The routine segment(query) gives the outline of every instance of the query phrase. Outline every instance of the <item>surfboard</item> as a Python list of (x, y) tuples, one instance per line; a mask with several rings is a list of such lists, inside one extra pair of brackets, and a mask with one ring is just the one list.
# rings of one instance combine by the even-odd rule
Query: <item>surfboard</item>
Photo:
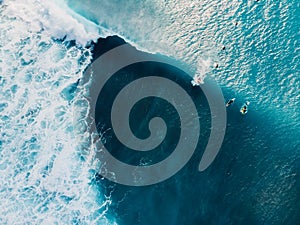
[(204, 80), (200, 77), (196, 76), (194, 76), (193, 80), (191, 82), (192, 85), (195, 86), (201, 86), (199, 85), (204, 84)]
[[(226, 106), (227, 107), (231, 106), (230, 105), (234, 103), (235, 99), (236, 98), (234, 98), (230, 99), (229, 101), (227, 101)], [(232, 101), (231, 103), (228, 102)]]
[(246, 101), (246, 103), (244, 103), (240, 109), (240, 113), (244, 115), (247, 114), (248, 110), (248, 105), (249, 107), (250, 103), (249, 101)]

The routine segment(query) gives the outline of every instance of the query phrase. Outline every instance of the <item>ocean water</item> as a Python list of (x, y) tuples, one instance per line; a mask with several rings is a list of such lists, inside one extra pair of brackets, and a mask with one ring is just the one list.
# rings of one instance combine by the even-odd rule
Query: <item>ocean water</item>
[[(71, 0), (53, 2), (8, 0), (0, 3), (0, 159), (0, 196), (1, 200), (0, 219), (1, 224), (175, 224), (201, 225), (238, 224), (283, 224), (298, 225), (300, 220), (300, 142), (299, 138), (300, 72), (300, 4), (298, 0), (284, 1), (206, 1), (200, 2), (184, 0), (158, 1), (103, 1), (89, 0), (84, 2)], [(198, 102), (201, 109), (201, 139), (194, 154), (188, 164), (174, 176), (164, 182), (144, 187), (133, 187), (117, 184), (107, 180), (97, 173), (98, 164), (94, 159), (94, 147), (88, 131), (87, 117), (90, 103), (82, 96), (88, 95), (88, 84), (82, 85), (79, 81), (83, 78), (85, 70), (91, 62), (105, 51), (124, 42), (121, 38), (142, 51), (168, 56), (189, 66), (195, 73), (211, 77), (218, 82), (226, 99), (236, 97), (236, 102), (227, 111), (227, 130), (221, 150), (213, 164), (203, 172), (197, 171), (209, 134), (209, 110), (202, 92), (190, 86), (190, 78), (165, 67), (154, 68), (180, 84)], [(172, 151), (172, 145), (178, 134), (178, 119), (173, 107), (160, 100), (147, 99), (143, 106), (137, 105), (131, 112), (136, 115), (131, 123), (136, 135), (142, 138), (148, 134), (140, 124), (149, 118), (159, 115), (166, 120), (173, 133), (167, 136), (159, 154), (133, 155), (107, 132), (105, 137), (115, 156), (129, 163), (147, 163), (160, 160)], [(106, 87), (105, 96), (98, 104), (96, 119), (109, 128), (108, 116), (110, 100), (129, 81), (148, 72), (154, 66), (148, 64), (120, 71), (121, 83), (117, 77)], [(240, 116), (239, 108), (246, 100), (251, 102), (248, 115)], [(99, 37), (103, 38), (91, 49), (91, 40), (96, 41)], [(144, 107), (151, 108), (151, 112), (143, 114)], [(214, 62), (220, 64), (217, 69), (213, 67)], [(112, 34), (120, 37), (105, 38)]]

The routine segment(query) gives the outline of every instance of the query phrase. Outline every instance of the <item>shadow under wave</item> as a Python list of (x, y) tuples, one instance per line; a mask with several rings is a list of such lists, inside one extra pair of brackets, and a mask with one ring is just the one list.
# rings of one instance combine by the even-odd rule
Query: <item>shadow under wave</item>
[[(191, 88), (190, 77), (185, 77), (178, 74), (171, 73), (169, 77), (182, 85), (188, 93), (201, 104), (197, 106), (200, 113), (200, 121), (201, 127), (200, 140), (194, 155), (186, 166), (172, 177), (165, 181), (154, 185), (142, 187), (131, 187), (113, 183), (98, 175), (93, 182), (99, 183), (99, 189), (111, 196), (112, 204), (109, 210), (110, 214), (115, 216), (118, 223), (127, 225), (138, 224), (175, 224), (199, 224), (203, 225), (236, 224), (286, 224), (295, 225), (300, 220), (299, 213), (300, 206), (299, 179), (299, 159), (294, 151), (288, 156), (286, 152), (270, 134), (270, 129), (273, 125), (259, 119), (256, 113), (250, 110), (248, 114), (243, 117), (239, 112), (240, 103), (238, 99), (228, 110), (228, 126), (221, 151), (211, 166), (205, 171), (200, 173), (197, 168), (208, 139), (210, 122), (208, 105), (200, 89)], [(154, 157), (153, 161), (149, 160), (148, 163), (158, 160), (170, 154), (170, 150), (164, 146), (159, 153), (151, 151), (150, 155), (140, 155), (132, 157), (132, 152), (112, 138), (113, 133), (107, 133), (107, 142), (114, 156), (129, 163), (140, 163), (139, 157), (149, 158)], [(148, 99), (147, 105), (154, 114), (137, 116), (131, 123), (136, 136), (145, 138), (145, 128), (137, 126), (143, 121), (143, 117), (152, 116), (166, 109), (166, 103)], [(125, 41), (116, 36), (100, 39), (94, 47), (94, 59), (110, 49), (125, 43)], [(170, 117), (173, 113), (165, 115), (171, 127), (177, 124), (176, 119)], [(102, 114), (107, 108), (100, 102), (99, 109), (96, 113)], [(112, 83), (108, 88), (106, 94), (109, 99), (114, 87)], [(232, 91), (223, 88), (224, 96), (232, 96)], [(137, 106), (132, 112), (142, 111), (143, 107)], [(132, 79), (134, 75), (124, 78), (125, 82)], [(168, 137), (170, 144), (176, 135)], [(102, 122), (108, 129), (110, 124), (105, 124), (106, 117)], [(137, 73), (140, 69), (144, 73), (143, 68), (135, 68)], [(279, 143), (284, 139), (278, 139)], [(116, 89), (121, 86), (115, 85)]]

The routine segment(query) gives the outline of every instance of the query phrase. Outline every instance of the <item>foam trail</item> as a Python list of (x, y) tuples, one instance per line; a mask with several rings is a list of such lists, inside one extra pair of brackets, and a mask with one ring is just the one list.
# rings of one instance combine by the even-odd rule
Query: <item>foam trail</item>
[(106, 212), (110, 203), (110, 199), (103, 196), (93, 184), (93, 177), (95, 173), (92, 159), (93, 154), (87, 147), (91, 145), (86, 129), (85, 118), (88, 107), (87, 101), (67, 91), (69, 87), (81, 78), (83, 71), (91, 61), (91, 53), (89, 49), (55, 40), (67, 36), (67, 40), (76, 38), (77, 43), (83, 45), (88, 41), (97, 37), (97, 30), (89, 30), (72, 17), (51, 3), (44, 1), (20, 1), (4, 1), (0, 7), (1, 14), (0, 19), (0, 152), (0, 168), (1, 172), (0, 183), (0, 199), (1, 203), (0, 216), (0, 224), (116, 224), (107, 219)]
[(191, 82), (200, 83), (204, 83), (204, 81), (207, 75), (207, 73), (209, 73), (211, 69), (211, 61), (208, 57), (208, 59), (200, 59), (198, 62), (198, 64), (197, 68), (194, 78), (195, 79)]

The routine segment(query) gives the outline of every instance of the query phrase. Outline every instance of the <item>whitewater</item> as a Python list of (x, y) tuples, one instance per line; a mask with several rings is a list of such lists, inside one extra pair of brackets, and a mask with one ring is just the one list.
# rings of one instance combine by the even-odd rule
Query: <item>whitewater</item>
[[(70, 15), (53, 4), (46, 1), (3, 1), (0, 6), (0, 98), (0, 168), (1, 172), (0, 185), (1, 212), (0, 219), (0, 224), (114, 224), (113, 220), (108, 220), (105, 215), (107, 208), (110, 204), (109, 196), (104, 196), (93, 183), (94, 169), (91, 150), (85, 148), (89, 144), (89, 136), (85, 130), (87, 125), (84, 120), (88, 109), (88, 102), (78, 96), (72, 96), (70, 91), (77, 80), (81, 78), (84, 70), (91, 61), (91, 53), (89, 49), (83, 47), (87, 42), (99, 36), (98, 30), (88, 31)], [(76, 39), (76, 46), (68, 41)]]

